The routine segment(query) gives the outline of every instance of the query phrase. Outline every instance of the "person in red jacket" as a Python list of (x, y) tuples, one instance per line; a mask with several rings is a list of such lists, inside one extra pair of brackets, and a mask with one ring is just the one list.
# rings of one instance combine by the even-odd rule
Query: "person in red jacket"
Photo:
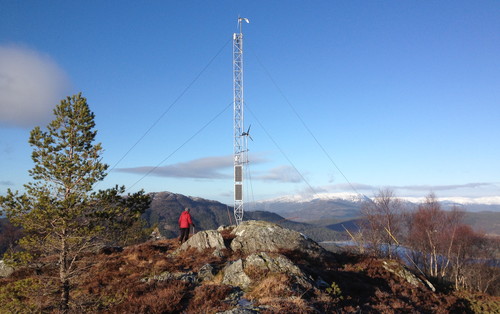
[(194, 228), (195, 226), (193, 222), (192, 223), (192, 218), (190, 214), (190, 210), (189, 208), (185, 208), (185, 209), (181, 214), (178, 221), (180, 230), (180, 234), (179, 241), (181, 244), (186, 241), (189, 237), (190, 228), (191, 224)]

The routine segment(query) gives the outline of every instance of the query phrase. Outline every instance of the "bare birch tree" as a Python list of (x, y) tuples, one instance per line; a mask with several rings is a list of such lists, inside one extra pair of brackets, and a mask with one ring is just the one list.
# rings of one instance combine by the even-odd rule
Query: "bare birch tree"
[(377, 254), (384, 255), (390, 258), (394, 258), (399, 244), (398, 238), (402, 237), (403, 223), (403, 217), (405, 210), (402, 202), (394, 194), (392, 190), (387, 189), (380, 190), (373, 200), (367, 201), (362, 206), (362, 213), (365, 223), (363, 227), (363, 231), (365, 236), (371, 244), (373, 249)]

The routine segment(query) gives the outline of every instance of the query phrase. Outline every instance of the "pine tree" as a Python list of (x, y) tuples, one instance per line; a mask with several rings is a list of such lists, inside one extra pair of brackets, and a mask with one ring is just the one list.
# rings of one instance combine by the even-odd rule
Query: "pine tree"
[(54, 110), (55, 118), (47, 127), (47, 131), (43, 131), (40, 127), (35, 127), (30, 134), (29, 143), (33, 148), (32, 158), (35, 165), (29, 172), (34, 181), (25, 185), (25, 193), (21, 195), (8, 189), (6, 196), (0, 198), (0, 206), (5, 212), (12, 223), (22, 227), (25, 235), (18, 243), (24, 250), (14, 258), (31, 261), (48, 256), (57, 256), (58, 278), (60, 286), (60, 308), (62, 312), (69, 312), (70, 289), (72, 282), (81, 273), (82, 267), (80, 263), (83, 254), (94, 250), (112, 235), (119, 234), (140, 222), (140, 216), (149, 206), (150, 200), (142, 191), (127, 197), (119, 196), (125, 189), (117, 187), (96, 193), (91, 192), (95, 184), (105, 178), (108, 166), (100, 161), (103, 150), (100, 143), (94, 143), (97, 132), (95, 128), (94, 115), (90, 110), (86, 99), (80, 93), (61, 101)]

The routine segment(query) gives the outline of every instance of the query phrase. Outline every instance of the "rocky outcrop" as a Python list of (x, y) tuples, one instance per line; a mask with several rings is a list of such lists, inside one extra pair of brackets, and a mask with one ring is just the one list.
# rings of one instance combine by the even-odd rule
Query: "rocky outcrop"
[[(222, 250), (226, 249), (242, 253), (245, 257), (229, 263), (220, 271), (223, 284), (239, 287), (244, 290), (250, 287), (253, 282), (249, 274), (253, 272), (264, 273), (283, 273), (290, 277), (296, 284), (298, 290), (305, 291), (315, 286), (315, 281), (284, 255), (279, 253), (283, 251), (296, 251), (301, 252), (312, 258), (318, 258), (326, 254), (325, 250), (314, 241), (295, 231), (287, 229), (273, 223), (262, 221), (246, 221), (237, 226), (221, 227), (217, 230), (202, 231), (197, 233), (179, 247), (173, 254), (177, 254), (190, 248), (195, 248), (199, 251), (207, 249), (214, 249), (214, 254), (222, 257)], [(199, 279), (202, 281), (214, 276), (215, 270), (207, 265), (207, 269), (200, 270)], [(222, 238), (223, 233), (227, 239)]]
[(204, 264), (206, 265), (202, 266), (198, 272), (198, 279), (201, 283), (201, 281), (211, 280), (214, 278), (215, 274), (215, 268), (210, 264)]
[(263, 221), (245, 221), (233, 229), (232, 234), (236, 237), (231, 241), (230, 248), (234, 251), (241, 251), (246, 254), (262, 252), (278, 252), (282, 250), (287, 250), (303, 252), (314, 258), (318, 258), (325, 253), (325, 249), (312, 240), (303, 235), (298, 232), (284, 228), (276, 224)]
[(271, 272), (281, 272), (289, 274), (295, 277), (301, 277), (306, 278), (306, 277), (299, 267), (294, 264), (291, 260), (280, 254), (275, 254), (272, 256), (264, 251), (259, 253), (255, 253), (249, 256), (245, 260), (245, 266), (250, 267), (259, 268)]
[(247, 289), (251, 283), (250, 277), (245, 273), (244, 268), (244, 264), (242, 259), (240, 259), (226, 266), (223, 270), (223, 278), (222, 283), (228, 285), (237, 286), (243, 289)]
[(420, 286), (420, 287), (424, 286), (430, 289), (435, 292), (436, 290), (432, 283), (425, 279), (423, 280), (419, 278), (405, 267), (401, 264), (395, 261), (383, 261), (382, 265), (384, 269), (407, 281), (409, 283), (416, 287)]
[(236, 261), (228, 265), (222, 270), (223, 276), (222, 283), (238, 287), (244, 290), (251, 286), (253, 281), (248, 274), (253, 272), (257, 272), (262, 274), (283, 273), (288, 275), (297, 285), (297, 289), (301, 291), (305, 291), (312, 288), (314, 284), (312, 279), (301, 271), (294, 263), (284, 256), (279, 254), (275, 254), (271, 255), (264, 252), (252, 254), (245, 258)]
[(154, 241), (164, 240), (166, 239), (161, 233), (158, 227), (156, 227), (151, 233), (149, 237), (149, 240)]
[(181, 251), (184, 251), (190, 248), (195, 248), (199, 251), (206, 249), (214, 249), (214, 255), (219, 256), (221, 255), (221, 250), (226, 248), (225, 243), (224, 245), (224, 240), (219, 232), (215, 230), (209, 230), (205, 231), (201, 231), (197, 233), (190, 237), (187, 241), (183, 243), (180, 247), (174, 254), (175, 254)]
[(3, 260), (0, 260), (0, 277), (7, 277), (11, 275), (9, 274), (12, 274), (14, 270), (15, 269), (5, 264)]
[(141, 279), (141, 282), (149, 283), (154, 282), (158, 282), (174, 280), (178, 280), (183, 281), (189, 283), (193, 283), (198, 281), (198, 278), (196, 274), (192, 272), (170, 272), (166, 271), (164, 272), (163, 272), (158, 275), (154, 275), (150, 277), (146, 277)]
[[(326, 250), (314, 241), (310, 239), (298, 232), (285, 228), (273, 223), (262, 221), (245, 221), (235, 227), (221, 227), (217, 230), (213, 230), (201, 231), (195, 234), (178, 249), (175, 253), (186, 250), (190, 248), (195, 248), (200, 251), (206, 249), (214, 248), (214, 255), (221, 256), (221, 250), (228, 248), (234, 251), (239, 251), (246, 255), (254, 253), (265, 252), (296, 251), (304, 253), (313, 258), (319, 258), (325, 254)], [(221, 233), (232, 229), (231, 240), (225, 243)]]

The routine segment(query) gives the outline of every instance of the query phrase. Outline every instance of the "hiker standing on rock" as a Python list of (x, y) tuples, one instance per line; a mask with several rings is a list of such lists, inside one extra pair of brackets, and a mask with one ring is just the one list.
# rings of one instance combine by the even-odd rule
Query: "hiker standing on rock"
[(190, 215), (190, 210), (189, 208), (185, 208), (185, 209), (181, 214), (178, 221), (180, 230), (180, 234), (179, 241), (181, 244), (187, 240), (188, 240), (190, 231), (190, 226), (196, 227), (195, 226)]

